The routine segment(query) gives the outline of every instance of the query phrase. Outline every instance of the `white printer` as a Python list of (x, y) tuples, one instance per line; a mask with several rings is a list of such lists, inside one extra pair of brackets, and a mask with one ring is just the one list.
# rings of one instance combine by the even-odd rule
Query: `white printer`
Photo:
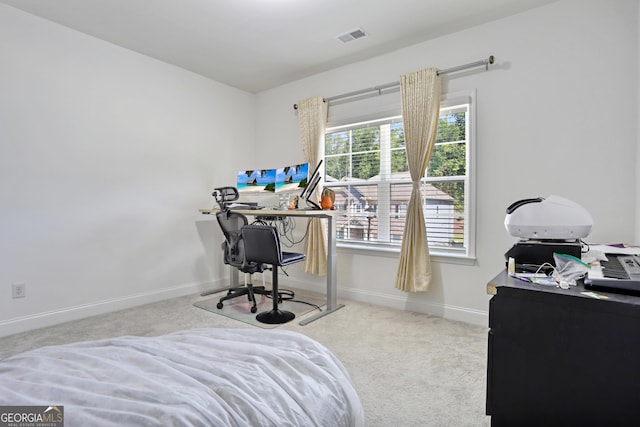
[(514, 258), (517, 271), (534, 271), (541, 265), (545, 263), (554, 264), (553, 252), (567, 254), (580, 258), (581, 254), (581, 239), (588, 236), (593, 225), (593, 219), (586, 209), (574, 202), (559, 196), (551, 195), (546, 198), (540, 197), (520, 200), (511, 204), (506, 211), (505, 226), (509, 234), (520, 239), (505, 255), (505, 259)]

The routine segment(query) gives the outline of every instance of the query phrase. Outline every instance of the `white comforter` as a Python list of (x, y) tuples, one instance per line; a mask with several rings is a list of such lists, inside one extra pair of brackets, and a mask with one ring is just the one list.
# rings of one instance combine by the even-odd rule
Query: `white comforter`
[(341, 362), (321, 344), (301, 334), (282, 330), (248, 329), (197, 329), (156, 337), (125, 337), (41, 348), (11, 357), (0, 362), (0, 405), (64, 405), (65, 426), (329, 426), (362, 426), (365, 422), (360, 401)]

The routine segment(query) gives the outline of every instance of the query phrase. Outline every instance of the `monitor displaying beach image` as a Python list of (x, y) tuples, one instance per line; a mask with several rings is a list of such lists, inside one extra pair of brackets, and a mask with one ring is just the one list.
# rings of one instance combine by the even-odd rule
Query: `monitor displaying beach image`
[(238, 171), (237, 178), (237, 183), (236, 187), (240, 193), (271, 193), (275, 192), (276, 184), (276, 169), (258, 169), (256, 170), (244, 170)]
[(301, 163), (303, 164), (298, 164), (276, 169), (275, 192), (294, 192), (303, 189), (306, 185), (308, 177), (308, 163)]

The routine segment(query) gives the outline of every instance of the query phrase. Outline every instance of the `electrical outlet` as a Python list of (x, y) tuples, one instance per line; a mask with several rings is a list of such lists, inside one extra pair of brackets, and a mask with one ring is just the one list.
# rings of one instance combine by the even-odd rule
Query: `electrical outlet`
[(13, 299), (22, 298), (26, 297), (26, 284), (24, 283), (14, 283), (12, 286), (12, 297)]

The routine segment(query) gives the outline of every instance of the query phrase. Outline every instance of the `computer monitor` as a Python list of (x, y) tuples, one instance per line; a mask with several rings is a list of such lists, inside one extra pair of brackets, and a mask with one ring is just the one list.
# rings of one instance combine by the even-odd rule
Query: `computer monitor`
[(321, 180), (320, 167), (323, 161), (322, 159), (321, 159), (308, 180), (307, 184), (299, 197), (303, 199), (315, 209), (322, 209), (315, 201), (310, 200), (316, 187)]
[(257, 170), (242, 170), (237, 172), (237, 183), (236, 187), (240, 193), (260, 194), (263, 193), (274, 193), (276, 188), (276, 169), (259, 169)]
[(298, 164), (276, 169), (276, 177), (275, 192), (279, 193), (284, 192), (293, 192), (305, 187), (306, 187), (308, 181), (309, 163), (301, 163), (303, 164)]

